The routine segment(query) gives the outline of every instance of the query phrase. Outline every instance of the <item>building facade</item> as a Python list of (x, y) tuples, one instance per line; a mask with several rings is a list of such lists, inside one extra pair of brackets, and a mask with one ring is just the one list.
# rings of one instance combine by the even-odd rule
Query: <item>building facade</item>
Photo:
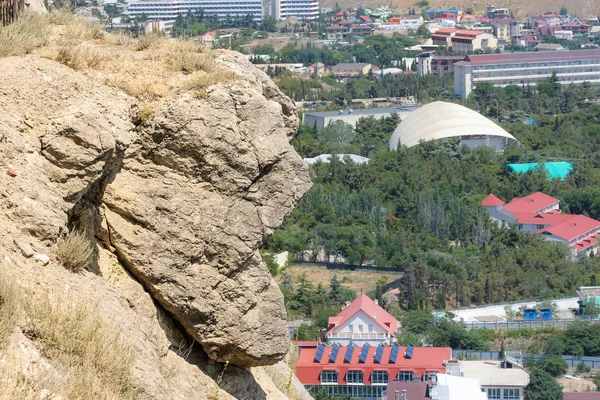
[(559, 205), (559, 200), (540, 192), (537, 192), (522, 198), (516, 198), (505, 204), (502, 200), (493, 195), (489, 195), (481, 203), (488, 213), (491, 219), (500, 226), (514, 226), (516, 229), (543, 236), (545, 240), (562, 243), (568, 246), (573, 256), (583, 252), (584, 254), (595, 253), (597, 248), (596, 238), (600, 236), (600, 222), (584, 215), (574, 214), (562, 214)]
[(366, 344), (370, 346), (381, 344), (390, 345), (395, 339), (395, 335), (399, 327), (399, 321), (366, 295), (362, 294), (337, 315), (329, 318), (326, 336), (327, 342), (331, 344), (343, 345), (362, 345)]
[(372, 69), (372, 65), (368, 63), (342, 63), (331, 67), (331, 72), (334, 76), (339, 77), (354, 77), (365, 76), (369, 74)]
[(299, 352), (296, 370), (296, 375), (300, 381), (310, 393), (325, 392), (330, 396), (372, 400), (380, 400), (389, 382), (396, 379), (405, 382), (415, 382), (429, 381), (435, 373), (445, 373), (445, 361), (451, 359), (452, 353), (451, 348), (430, 347), (373, 346), (330, 346), (314, 342), (313, 347), (306, 343), (299, 347)]
[(271, 16), (277, 20), (282, 20), (291, 17), (296, 17), (301, 20), (314, 20), (318, 18), (319, 14), (319, 4), (318, 0), (271, 0)]
[(483, 50), (489, 48), (496, 48), (498, 41), (492, 34), (473, 30), (461, 30), (454, 33), (454, 35), (450, 37), (451, 47), (451, 52), (457, 54), (465, 54), (479, 50)]
[(178, 15), (183, 15), (201, 10), (208, 14), (216, 15), (223, 18), (229, 16), (233, 16), (244, 17), (248, 15), (252, 15), (254, 21), (261, 21), (264, 15), (263, 10), (263, 4), (262, 0), (238, 0), (234, 2), (223, 0), (178, 0), (176, 1), (132, 1), (128, 3), (126, 14), (132, 18), (139, 17), (143, 15), (147, 16), (149, 21), (164, 21), (175, 20)]
[(470, 55), (462, 62), (454, 64), (455, 92), (460, 98), (466, 98), (479, 82), (488, 82), (497, 87), (502, 87), (510, 85), (537, 85), (540, 81), (549, 78), (554, 72), (562, 85), (584, 83), (582, 82), (600, 83), (600, 49), (570, 51), (517, 53), (485, 55)]
[(460, 55), (454, 56), (439, 56), (432, 53), (423, 53), (417, 56), (417, 74), (421, 76), (429, 74), (432, 74), (440, 76), (452, 72), (453, 70), (454, 63), (464, 61), (465, 57)]

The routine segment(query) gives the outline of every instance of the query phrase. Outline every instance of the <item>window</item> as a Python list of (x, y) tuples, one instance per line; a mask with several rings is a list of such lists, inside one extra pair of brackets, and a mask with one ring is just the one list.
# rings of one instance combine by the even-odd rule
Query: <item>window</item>
[(373, 325), (369, 324), (368, 327), (368, 332), (373, 332)]
[(487, 394), (488, 400), (501, 399), (501, 389), (499, 388), (488, 388), (487, 390)]
[(362, 325), (358, 325), (358, 330), (361, 334), (363, 331), (363, 325), (361, 324)]
[(518, 224), (518, 230), (524, 229), (523, 228), (523, 224)]
[(413, 373), (410, 371), (399, 371), (398, 374), (397, 379), (403, 382), (408, 382), (412, 381), (412, 377)]
[(433, 380), (437, 373), (435, 372), (425, 372), (423, 376), (423, 381), (429, 381)]
[(337, 371), (327, 370), (325, 370), (321, 372), (321, 379), (320, 377), (321, 384), (337, 384), (338, 382), (338, 375)]
[(351, 324), (349, 324), (348, 327), (349, 332), (353, 332), (353, 325)]
[(349, 384), (363, 384), (364, 382), (363, 372), (361, 371), (348, 371), (346, 377), (346, 382)]
[(385, 371), (374, 371), (372, 374), (371, 378), (372, 384), (387, 384), (388, 382), (388, 373)]
[(503, 389), (503, 399), (506, 400), (519, 400), (520, 398), (520, 389), (514, 388), (507, 388)]

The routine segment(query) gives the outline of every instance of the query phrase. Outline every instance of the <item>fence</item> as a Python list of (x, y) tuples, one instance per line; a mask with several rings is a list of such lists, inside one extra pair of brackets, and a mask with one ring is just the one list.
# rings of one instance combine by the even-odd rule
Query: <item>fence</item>
[(300, 265), (306, 267), (324, 267), (327, 269), (338, 270), (361, 271), (369, 271), (384, 272), (391, 275), (395, 275), (402, 274), (403, 270), (398, 268), (364, 265), (358, 265), (326, 262), (310, 261), (294, 260), (292, 264)]
[(550, 320), (538, 320), (534, 321), (518, 320), (497, 321), (463, 322), (466, 326), (467, 329), (479, 329), (486, 328), (498, 331), (513, 329), (529, 328), (536, 329), (547, 327), (560, 328), (566, 328), (568, 324), (575, 321), (574, 319), (554, 319)]
[(15, 21), (24, 8), (24, 0), (0, 0), (0, 25), (3, 26)]
[[(494, 351), (464, 350), (455, 349), (452, 352), (453, 358), (463, 360), (499, 360), (500, 352)], [(592, 368), (600, 368), (600, 357), (562, 355), (561, 358), (571, 367), (575, 368), (581, 363)], [(534, 363), (549, 357), (548, 355), (540, 354), (522, 354), (522, 358), (525, 366), (530, 366)], [(506, 355), (517, 359), (521, 358), (520, 352), (506, 351)]]

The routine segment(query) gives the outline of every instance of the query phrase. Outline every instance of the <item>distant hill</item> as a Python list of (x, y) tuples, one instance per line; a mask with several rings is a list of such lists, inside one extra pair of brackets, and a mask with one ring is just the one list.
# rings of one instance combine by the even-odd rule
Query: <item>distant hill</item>
[(386, 4), (390, 4), (398, 8), (401, 12), (405, 12), (410, 8), (415, 8), (418, 10), (423, 10), (427, 8), (458, 8), (464, 10), (469, 7), (473, 8), (477, 15), (484, 15), (488, 4), (493, 4), (498, 8), (508, 7), (517, 17), (525, 17), (548, 11), (558, 12), (564, 4), (571, 15), (575, 15), (581, 18), (586, 18), (600, 15), (600, 0), (577, 0), (573, 1), (561, 0), (537, 0), (533, 1), (517, 0), (506, 0), (499, 2), (491, 0), (484, 1), (480, 0), (428, 0), (430, 6), (423, 8), (416, 7), (417, 0), (393, 0), (389, 1), (375, 0), (320, 0), (321, 7), (332, 7), (337, 3), (342, 7), (352, 7), (361, 5), (365, 7), (375, 7)]

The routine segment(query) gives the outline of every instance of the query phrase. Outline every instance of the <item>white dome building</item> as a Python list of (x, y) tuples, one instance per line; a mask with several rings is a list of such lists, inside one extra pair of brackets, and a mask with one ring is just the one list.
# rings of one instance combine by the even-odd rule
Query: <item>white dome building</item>
[(407, 116), (398, 126), (393, 133), (388, 144), (389, 150), (395, 150), (400, 146), (411, 147), (427, 141), (456, 137), (460, 138), (462, 143), (472, 148), (484, 145), (502, 151), (510, 142), (520, 144), (516, 138), (492, 121), (477, 112), (457, 104), (437, 101), (421, 107)]

